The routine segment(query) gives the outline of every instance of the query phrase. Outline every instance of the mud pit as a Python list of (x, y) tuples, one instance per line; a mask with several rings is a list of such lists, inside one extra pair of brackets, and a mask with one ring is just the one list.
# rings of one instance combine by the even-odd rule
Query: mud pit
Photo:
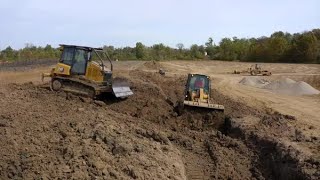
[(295, 117), (280, 114), (269, 109), (254, 109), (241, 102), (224, 95), (217, 89), (213, 90), (214, 99), (217, 103), (224, 104), (226, 108), (226, 124), (220, 129), (205, 128), (203, 121), (204, 115), (196, 111), (179, 116), (173, 111), (173, 105), (181, 96), (185, 81), (184, 77), (178, 75), (172, 76), (162, 76), (155, 72), (150, 72), (139, 70), (133, 70), (126, 74), (121, 74), (129, 80), (135, 95), (125, 100), (121, 101), (105, 96), (102, 102), (63, 93), (55, 93), (31, 83), (19, 85), (14, 83), (0, 89), (0, 144), (2, 148), (0, 158), (0, 177), (4, 179), (50, 179), (54, 178), (95, 179), (318, 179), (320, 166), (318, 157), (307, 156), (290, 145), (285, 144), (276, 137), (282, 137), (295, 141), (312, 145), (319, 144), (319, 139), (310, 140), (289, 124), (295, 121)]

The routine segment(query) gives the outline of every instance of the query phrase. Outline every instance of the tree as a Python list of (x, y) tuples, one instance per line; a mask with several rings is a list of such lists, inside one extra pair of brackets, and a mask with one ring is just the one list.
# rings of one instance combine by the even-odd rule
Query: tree
[(136, 45), (136, 49), (135, 47), (136, 51), (136, 58), (139, 59), (144, 59), (145, 57), (145, 47), (141, 42), (137, 42)]
[(181, 43), (178, 43), (176, 46), (179, 50), (181, 53), (182, 51), (184, 47), (185, 46)]
[(212, 47), (213, 45), (213, 38), (209, 37), (208, 41), (205, 43), (206, 47)]
[(198, 46), (197, 44), (193, 44), (192, 46), (191, 44), (190, 51), (190, 55), (192, 59), (203, 59), (204, 57), (204, 51), (205, 51), (203, 46)]
[(9, 46), (1, 52), (2, 56), (3, 56), (3, 60), (6, 60), (11, 61), (15, 59), (15, 51), (10, 47), (12, 46)]
[(282, 31), (280, 31), (272, 34), (268, 41), (268, 46), (269, 52), (271, 57), (270, 57), (273, 62), (286, 61), (286, 59), (284, 56), (285, 53), (289, 50), (290, 46), (288, 39)]
[(208, 40), (205, 44), (205, 50), (210, 59), (214, 59), (215, 58), (216, 50), (217, 49), (213, 43), (213, 40), (210, 36)]
[(167, 58), (168, 47), (164, 46), (164, 44), (160, 43), (161, 44), (156, 44), (151, 47), (152, 49), (152, 55), (153, 59), (158, 60), (163, 60)]
[(107, 45), (103, 46), (103, 49), (111, 59), (116, 59), (115, 56), (115, 47), (113, 46), (105, 46)]
[(248, 54), (248, 59), (251, 61), (256, 61), (254, 62), (262, 61), (269, 62), (271, 58), (269, 53), (267, 44), (268, 40), (268, 38), (263, 36), (257, 39), (251, 39), (251, 41)]
[[(248, 61), (279, 62), (310, 63), (320, 63), (320, 29), (313, 29), (313, 30), (300, 33), (291, 34), (286, 32), (279, 31), (275, 32), (268, 37), (252, 38), (240, 38), (236, 37), (230, 38), (223, 38), (219, 43), (215, 44), (213, 38), (209, 37), (204, 45), (200, 45), (194, 44), (187, 49), (182, 43), (178, 43), (174, 49), (161, 43), (153, 45), (149, 47), (144, 45), (140, 42), (136, 43), (135, 47), (125, 47), (117, 48), (113, 46), (104, 46), (103, 48), (109, 55), (113, 59), (125, 60), (148, 59), (160, 60), (179, 59), (203, 59), (206, 52), (209, 59), (217, 59), (233, 61), (233, 60)], [(26, 43), (24, 48), (17, 50), (12, 49), (10, 46), (0, 52), (0, 60), (10, 61), (19, 60), (24, 60), (50, 58), (57, 58), (61, 55), (59, 49), (55, 48), (48, 44), (44, 47), (38, 47), (30, 43)]]
[(291, 57), (294, 61), (295, 62), (300, 62), (298, 63), (306, 62), (313, 63), (317, 62), (319, 47), (319, 43), (314, 33), (310, 32), (306, 32), (302, 34), (294, 34), (293, 36), (292, 47), (289, 52), (291, 56)]
[(235, 60), (237, 59), (237, 55), (235, 50), (233, 40), (232, 40), (229, 38), (223, 38), (220, 43), (219, 53), (220, 55), (219, 54), (220, 59), (225, 60)]

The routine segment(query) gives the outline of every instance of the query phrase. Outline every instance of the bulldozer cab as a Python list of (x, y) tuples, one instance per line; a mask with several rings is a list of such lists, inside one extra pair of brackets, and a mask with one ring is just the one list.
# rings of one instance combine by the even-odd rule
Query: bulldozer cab
[(61, 63), (71, 66), (71, 70), (70, 73), (76, 75), (84, 75), (86, 71), (87, 62), (89, 61), (91, 56), (91, 52), (90, 49), (86, 48), (82, 48), (75, 46), (63, 46), (62, 48), (63, 51), (60, 60)]
[(203, 75), (191, 75), (189, 85), (189, 89), (193, 91), (202, 88), (206, 91), (208, 92), (209, 90), (209, 78), (207, 76)]
[[(85, 75), (86, 73), (87, 66), (89, 61), (98, 61), (98, 63), (101, 67), (103, 71), (105, 67), (102, 58), (105, 54), (100, 48), (94, 48), (82, 46), (68, 45), (63, 45), (63, 44), (59, 46), (61, 46), (62, 54), (59, 62), (70, 66), (71, 67), (70, 72), (70, 74), (75, 75)], [(112, 63), (110, 62), (111, 66), (111, 72), (112, 70)], [(111, 60), (107, 57), (109, 61)]]

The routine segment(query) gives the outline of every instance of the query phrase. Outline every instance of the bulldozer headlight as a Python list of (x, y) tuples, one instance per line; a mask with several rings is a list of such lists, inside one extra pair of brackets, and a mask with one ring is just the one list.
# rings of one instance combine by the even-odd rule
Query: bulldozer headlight
[(62, 72), (64, 71), (64, 68), (63, 67), (59, 67), (59, 71)]

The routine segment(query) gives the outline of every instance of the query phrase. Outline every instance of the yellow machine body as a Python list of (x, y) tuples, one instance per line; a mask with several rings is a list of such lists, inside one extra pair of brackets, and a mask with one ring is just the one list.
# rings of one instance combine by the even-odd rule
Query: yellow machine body
[(204, 108), (215, 109), (220, 110), (224, 110), (224, 106), (223, 105), (215, 104), (211, 103), (210, 100), (211, 84), (210, 77), (205, 75), (197, 74), (188, 74), (188, 79), (186, 85), (185, 94), (184, 105), (188, 106), (192, 106)]
[(209, 95), (207, 92), (206, 94), (203, 88), (201, 88), (197, 91), (192, 91), (191, 94), (191, 101), (196, 101), (196, 102), (200, 101), (201, 102), (207, 102), (208, 104)]
[(55, 69), (54, 67), (52, 73), (58, 75), (62, 75), (69, 76), (70, 74), (71, 67), (72, 66), (61, 63), (57, 63)]
[[(102, 72), (101, 68), (98, 63), (94, 62), (88, 62), (86, 70), (84, 77), (85, 79), (97, 82), (103, 82), (104, 78), (104, 74)], [(71, 66), (66, 64), (61, 63), (57, 63), (50, 73), (51, 74), (44, 73), (45, 78), (46, 77), (51, 76), (49, 77), (56, 76), (72, 76), (70, 72), (71, 68)]]
[(98, 63), (94, 62), (89, 62), (87, 66), (85, 75), (86, 79), (87, 79), (97, 82), (103, 82), (104, 76), (102, 72), (101, 68)]
[(124, 82), (120, 80), (116, 81), (113, 79), (112, 74), (113, 67), (111, 59), (108, 56), (108, 60), (110, 64), (110, 68), (107, 68), (104, 64), (104, 62), (98, 52), (102, 52), (103, 55), (103, 49), (99, 48), (94, 48), (82, 46), (68, 45), (61, 45), (62, 54), (59, 61), (51, 71), (50, 73), (42, 73), (42, 79), (45, 77), (51, 77), (50, 88), (55, 91), (61, 90), (89, 96), (93, 98), (103, 93), (108, 93), (112, 92), (116, 97), (121, 97), (121, 98), (129, 96), (133, 94), (128, 85)]

